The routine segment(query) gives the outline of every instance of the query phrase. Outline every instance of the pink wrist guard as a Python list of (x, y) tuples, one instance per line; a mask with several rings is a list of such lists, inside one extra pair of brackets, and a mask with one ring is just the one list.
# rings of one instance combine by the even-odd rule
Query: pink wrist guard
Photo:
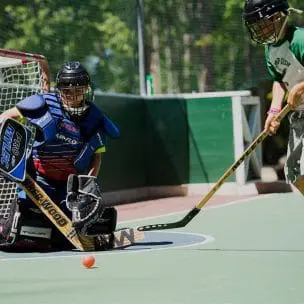
[(274, 108), (270, 108), (268, 112), (266, 113), (269, 114), (278, 114), (281, 110), (282, 109)]

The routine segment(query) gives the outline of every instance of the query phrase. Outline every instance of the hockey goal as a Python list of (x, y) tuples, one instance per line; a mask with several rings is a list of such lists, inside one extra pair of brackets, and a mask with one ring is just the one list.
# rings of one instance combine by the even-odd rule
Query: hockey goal
[[(14, 106), (18, 102), (31, 95), (49, 91), (50, 82), (48, 64), (45, 56), (26, 53), (12, 50), (0, 49), (0, 113)], [(16, 184), (0, 176), (0, 217), (5, 218), (9, 216), (10, 207), (12, 203), (17, 197), (16, 188)]]

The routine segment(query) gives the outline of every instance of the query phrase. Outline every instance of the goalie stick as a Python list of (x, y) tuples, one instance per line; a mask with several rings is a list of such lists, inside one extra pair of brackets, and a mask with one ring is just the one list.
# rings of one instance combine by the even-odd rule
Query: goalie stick
[[(240, 165), (252, 152), (257, 146), (259, 144), (269, 135), (264, 129), (258, 136), (251, 144), (243, 153), (238, 160), (235, 161), (228, 169), (205, 196), (201, 199), (197, 205), (190, 210), (181, 220), (175, 222), (167, 223), (146, 225), (138, 227), (137, 228), (138, 231), (143, 231), (162, 230), (178, 228), (185, 227), (202, 209), (225, 181), (229, 177), (231, 176)], [(288, 103), (277, 115), (274, 119), (279, 122), (287, 115), (292, 108)]]
[[(78, 235), (70, 219), (65, 214), (51, 199), (29, 174), (26, 173), (26, 151), (29, 134), (29, 131), (20, 123), (12, 119), (7, 119), (2, 124), (0, 132), (0, 170), (1, 174), (20, 185), (33, 202), (55, 226), (75, 247), (81, 251), (91, 251), (95, 250), (95, 241), (93, 237), (87, 237)], [(121, 231), (114, 232), (114, 248), (127, 246), (144, 238), (144, 233), (135, 233), (134, 229), (125, 229)]]

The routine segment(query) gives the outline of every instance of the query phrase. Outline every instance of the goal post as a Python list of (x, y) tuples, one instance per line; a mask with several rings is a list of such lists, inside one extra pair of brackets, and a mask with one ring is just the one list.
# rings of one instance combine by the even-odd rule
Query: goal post
[[(48, 62), (44, 56), (36, 54), (32, 54), (13, 50), (3, 49), (0, 48), (0, 113), (13, 107), (18, 102), (29, 96), (49, 91), (50, 87), (50, 82)], [(0, 176), (0, 217), (5, 218), (9, 217), (10, 207), (17, 197), (16, 184)]]
[(12, 50), (2, 49), (0, 47), (0, 66), (9, 68), (9, 66), (19, 68), (21, 75), (15, 74), (16, 78), (11, 78), (7, 80), (7, 83), (22, 85), (32, 85), (38, 87), (39, 92), (44, 91), (49, 91), (50, 87), (50, 83), (49, 68), (48, 63), (46, 59), (43, 55), (33, 54)]

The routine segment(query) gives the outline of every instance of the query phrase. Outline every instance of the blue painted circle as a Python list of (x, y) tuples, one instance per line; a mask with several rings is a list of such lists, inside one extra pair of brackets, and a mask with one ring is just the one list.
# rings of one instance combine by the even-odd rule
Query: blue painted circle
[[(199, 234), (178, 232), (154, 231), (152, 232), (145, 232), (145, 239), (139, 242), (128, 247), (116, 249), (109, 251), (105, 251), (95, 252), (95, 254), (111, 254), (127, 252), (142, 252), (152, 250), (182, 247), (195, 245), (202, 244), (209, 242), (213, 240), (213, 238), (209, 236)], [(9, 253), (0, 251), (0, 260), (15, 259), (41, 258), (52, 257), (66, 257), (78, 255), (83, 255), (83, 252), (76, 251), (71, 251), (54, 252), (44, 253), (33, 252), (29, 253)]]
[(207, 242), (211, 240), (211, 238), (207, 236), (198, 234), (186, 233), (166, 232), (152, 231), (154, 232), (145, 232), (145, 238), (144, 240), (123, 249), (116, 249), (115, 251), (121, 250), (128, 251), (136, 251), (147, 250), (162, 249), (178, 247), (190, 246), (198, 244), (202, 244)]

